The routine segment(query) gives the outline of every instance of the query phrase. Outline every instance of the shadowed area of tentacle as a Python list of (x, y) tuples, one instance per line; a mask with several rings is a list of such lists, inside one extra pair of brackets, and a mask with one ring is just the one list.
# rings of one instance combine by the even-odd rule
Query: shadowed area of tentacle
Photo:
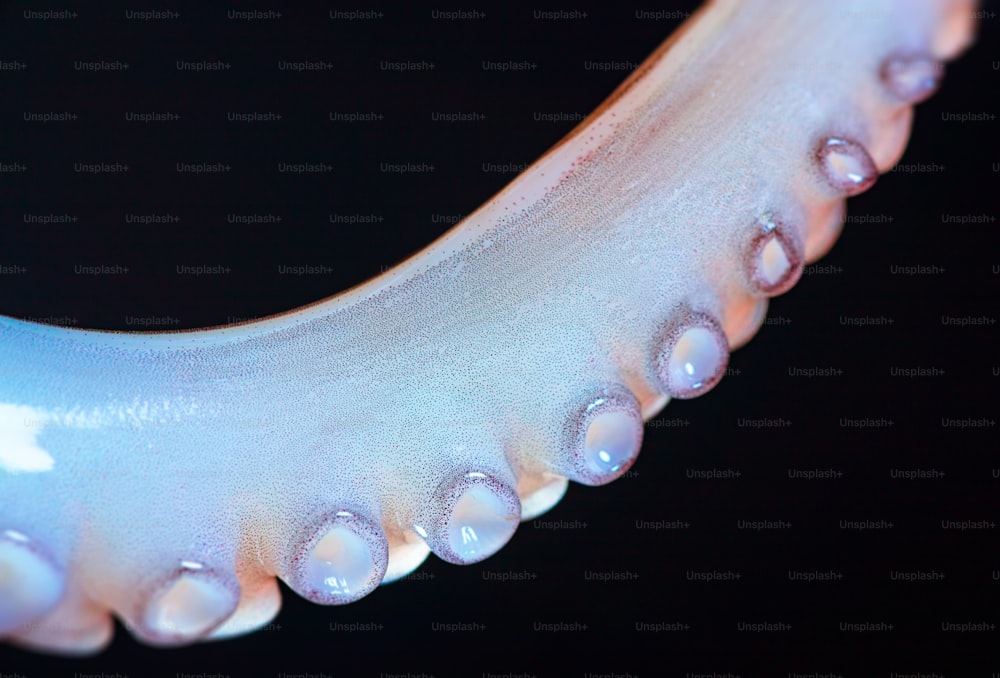
[[(968, 3), (880, 0), (883, 18), (857, 27), (841, 3), (719, 1), (698, 13), (583, 125), (448, 235), (404, 264), (361, 287), (316, 305), (249, 325), (170, 335), (125, 335), (54, 328), (0, 318), (0, 635), (28, 647), (71, 654), (97, 651), (110, 639), (110, 613), (147, 644), (174, 645), (247, 633), (268, 623), (280, 606), (276, 577), (312, 603), (346, 605), (417, 568), (430, 553), (453, 564), (476, 564), (511, 540), (520, 521), (538, 516), (559, 501), (569, 481), (599, 486), (625, 474), (640, 454), (642, 423), (674, 398), (694, 398), (711, 390), (724, 375), (730, 351), (748, 341), (764, 321), (768, 299), (793, 287), (807, 263), (827, 252), (841, 230), (845, 199), (866, 190), (899, 158), (909, 132), (911, 106), (935, 91), (942, 74), (941, 63), (969, 42)], [(761, 22), (787, 39), (761, 42)], [(850, 52), (817, 71), (814, 63)]]

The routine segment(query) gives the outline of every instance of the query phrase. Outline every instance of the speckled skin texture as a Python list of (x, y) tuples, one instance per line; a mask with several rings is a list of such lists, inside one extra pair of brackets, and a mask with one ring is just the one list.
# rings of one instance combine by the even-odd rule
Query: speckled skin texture
[[(407, 573), (427, 553), (410, 529), (443, 480), (473, 469), (525, 490), (546, 474), (571, 474), (567, 431), (580, 407), (609, 389), (627, 388), (649, 417), (663, 407), (666, 387), (656, 368), (662, 337), (692, 312), (711, 315), (735, 347), (753, 335), (763, 301), (745, 257), (763, 216), (777, 216), (810, 261), (823, 252), (847, 190), (830, 183), (816, 165), (816, 148), (829, 136), (849, 138), (864, 146), (882, 172), (899, 158), (909, 131), (910, 109), (879, 80), (880, 65), (894, 52), (918, 52), (949, 59), (965, 44), (967, 28), (944, 20), (957, 3), (896, 1), (845, 5), (718, 2), (699, 14), (576, 132), (438, 243), (367, 285), (307, 308), (253, 324), (180, 334), (126, 335), (51, 328), (0, 317), (0, 528), (16, 529), (40, 543), (67, 577), (67, 594), (55, 614), (97, 631), (78, 640), (52, 641), (42, 626), (13, 635), (13, 640), (88, 652), (106, 643), (107, 612), (116, 613), (142, 637), (141, 608), (182, 559), (196, 561), (240, 581), (241, 610), (215, 634), (240, 634), (268, 621), (278, 605), (272, 576), (281, 574), (302, 528), (333, 508), (350, 507), (382, 525), (388, 539), (391, 578)], [(760, 40), (763, 20), (782, 41)]]

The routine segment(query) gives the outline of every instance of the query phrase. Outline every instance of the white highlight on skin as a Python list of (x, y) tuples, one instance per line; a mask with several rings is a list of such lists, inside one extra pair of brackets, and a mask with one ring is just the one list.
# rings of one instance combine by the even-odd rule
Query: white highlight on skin
[(7, 403), (0, 403), (0, 470), (12, 473), (33, 473), (49, 471), (54, 467), (55, 461), (50, 453), (38, 445), (38, 436), (48, 419), (46, 413), (39, 409)]
[(189, 403), (164, 401), (159, 402), (137, 401), (126, 403), (104, 404), (87, 409), (78, 407), (45, 409), (26, 406), (8, 402), (0, 402), (0, 470), (12, 473), (38, 473), (50, 471), (55, 467), (55, 460), (51, 453), (39, 444), (39, 437), (46, 426), (71, 428), (98, 429), (119, 424), (146, 426), (155, 424), (168, 426), (173, 423), (181, 423), (187, 418), (198, 415), (198, 407)]

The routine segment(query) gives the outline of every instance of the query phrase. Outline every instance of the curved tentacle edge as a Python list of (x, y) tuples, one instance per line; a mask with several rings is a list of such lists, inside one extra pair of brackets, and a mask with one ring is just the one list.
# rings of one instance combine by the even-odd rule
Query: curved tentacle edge
[[(100, 650), (110, 640), (112, 613), (147, 644), (174, 645), (247, 633), (267, 623), (281, 606), (275, 576), (316, 604), (347, 604), (417, 569), (429, 554), (464, 565), (488, 558), (511, 539), (519, 522), (547, 512), (564, 494), (569, 480), (598, 486), (626, 474), (640, 450), (643, 424), (674, 398), (696, 398), (713, 388), (725, 373), (729, 351), (749, 341), (764, 320), (767, 298), (787, 291), (838, 236), (845, 199), (868, 189), (903, 153), (914, 105), (932, 93), (941, 77), (941, 66), (971, 42), (971, 3), (939, 0), (843, 3), (719, 1), (697, 12), (595, 112), (504, 190), (434, 244), (378, 278), (323, 302), (257, 322), (190, 332), (135, 334), (63, 329), (0, 317), (0, 597), (0, 635), (10, 642), (54, 653), (84, 654)], [(266, 472), (290, 457), (294, 449), (295, 467), (279, 477)], [(760, 39), (764, 21), (781, 44)], [(877, 18), (858, 25), (858, 12)]]

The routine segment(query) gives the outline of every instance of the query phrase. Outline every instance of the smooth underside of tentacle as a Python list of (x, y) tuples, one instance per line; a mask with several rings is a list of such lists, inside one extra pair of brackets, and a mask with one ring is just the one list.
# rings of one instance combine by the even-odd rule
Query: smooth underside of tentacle
[(0, 637), (42, 651), (80, 654), (97, 651), (110, 641), (112, 613), (145, 643), (172, 645), (242, 634), (266, 624), (281, 606), (276, 576), (300, 595), (321, 604), (349, 603), (418, 567), (430, 551), (451, 563), (475, 563), (504, 546), (522, 520), (546, 511), (561, 498), (568, 480), (599, 485), (624, 474), (639, 452), (643, 422), (673, 398), (695, 397), (710, 389), (723, 375), (729, 351), (748, 341), (763, 321), (767, 299), (796, 283), (804, 263), (823, 255), (839, 234), (845, 198), (865, 190), (901, 157), (915, 104), (933, 92), (941, 75), (940, 62), (959, 53), (971, 40), (973, 6), (956, 0), (752, 1), (713, 2), (698, 12), (581, 125), (488, 203), (427, 249), (367, 284), (309, 307), (251, 324), (169, 334), (121, 334), (50, 327), (0, 318)]

